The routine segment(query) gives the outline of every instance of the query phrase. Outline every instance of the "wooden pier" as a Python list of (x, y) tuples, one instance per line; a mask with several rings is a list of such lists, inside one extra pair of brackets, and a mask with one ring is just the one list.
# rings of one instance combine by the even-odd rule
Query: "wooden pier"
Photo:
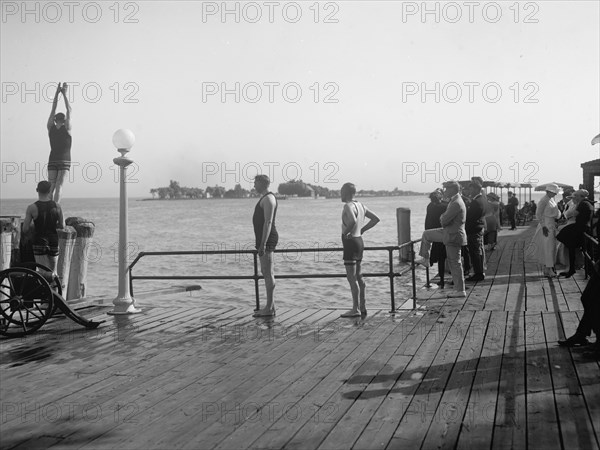
[(580, 294), (586, 284), (581, 270), (574, 278), (546, 280), (535, 264), (523, 263), (523, 251), (534, 229), (522, 227), (517, 232), (501, 231), (498, 248), (489, 255), (486, 280), (470, 286), (467, 299), (446, 299), (440, 289), (420, 290), (417, 310), (403, 309), (392, 316), (387, 309), (370, 310), (366, 319), (341, 319), (339, 310), (323, 309), (279, 308), (275, 319), (251, 318), (252, 299), (247, 310), (203, 307), (201, 296), (164, 301), (165, 307), (145, 308), (143, 315), (108, 316), (99, 308), (87, 312), (108, 321), (97, 330), (86, 330), (59, 318), (51, 320), (40, 331), (24, 339), (0, 340), (1, 448), (170, 449), (431, 449), (435, 448), (598, 449), (600, 434), (600, 363), (583, 358), (583, 350), (558, 347), (556, 341), (573, 333), (582, 314)]

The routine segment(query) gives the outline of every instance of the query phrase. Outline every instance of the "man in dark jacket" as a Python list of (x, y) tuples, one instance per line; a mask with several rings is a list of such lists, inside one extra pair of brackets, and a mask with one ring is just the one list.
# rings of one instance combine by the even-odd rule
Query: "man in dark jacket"
[(511, 226), (510, 230), (516, 230), (516, 215), (519, 203), (519, 201), (513, 193), (514, 192), (508, 191), (508, 198), (507, 202), (506, 211)]
[(466, 278), (466, 281), (482, 281), (485, 277), (484, 269), (485, 257), (483, 238), (485, 223), (486, 202), (482, 194), (482, 185), (477, 181), (472, 181), (469, 185), (469, 191), (471, 199), (467, 208), (465, 227), (467, 238), (467, 242), (471, 265), (475, 275)]
[(589, 223), (593, 213), (593, 204), (587, 198), (590, 194), (586, 189), (581, 189), (572, 193), (572, 199), (575, 204), (576, 215), (575, 218), (575, 223), (567, 225), (561, 230), (557, 236), (557, 240), (563, 243), (568, 250), (569, 256), (569, 272), (560, 272), (560, 276), (571, 277), (575, 272), (575, 257), (577, 249), (584, 243), (584, 232), (589, 231)]

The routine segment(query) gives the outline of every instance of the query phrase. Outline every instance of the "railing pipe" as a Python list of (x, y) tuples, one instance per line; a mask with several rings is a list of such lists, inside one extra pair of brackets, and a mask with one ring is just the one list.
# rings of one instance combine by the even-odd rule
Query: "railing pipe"
[[(253, 279), (255, 286), (256, 310), (260, 309), (259, 280), (264, 277), (259, 274), (258, 268), (259, 264), (257, 250), (206, 250), (204, 251), (175, 251), (153, 252), (140, 252), (130, 265), (128, 269), (130, 290), (133, 296), (133, 279), (144, 280), (242, 280)], [(229, 254), (253, 254), (253, 275), (199, 275), (195, 276), (181, 275), (165, 276), (161, 275), (133, 276), (133, 269), (143, 257), (152, 256), (178, 256), (201, 255), (226, 255)], [(410, 270), (412, 274), (413, 308), (416, 308), (416, 285), (414, 244), (419, 241), (410, 241), (398, 246), (365, 247), (365, 250), (374, 251), (388, 251), (389, 268), (387, 273), (364, 273), (364, 277), (388, 277), (390, 282), (391, 313), (395, 312), (396, 308), (395, 303), (394, 279), (405, 274)], [(409, 248), (411, 259), (410, 268), (400, 273), (394, 272), (394, 251), (399, 251), (404, 248)], [(344, 278), (346, 274), (337, 273), (321, 274), (284, 274), (275, 276), (276, 278), (285, 279), (329, 278)], [(344, 248), (312, 248), (308, 249), (276, 249), (274, 253), (338, 252), (342, 252)]]

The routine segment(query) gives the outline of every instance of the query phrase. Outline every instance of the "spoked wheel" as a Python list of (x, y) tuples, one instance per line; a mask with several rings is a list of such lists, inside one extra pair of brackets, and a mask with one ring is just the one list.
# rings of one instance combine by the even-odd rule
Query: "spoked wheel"
[(50, 285), (42, 275), (32, 270), (25, 268), (10, 268), (0, 272), (0, 334), (10, 337), (22, 337), (39, 329), (51, 315), (54, 307), (53, 298), (54, 293)]
[[(62, 288), (61, 281), (57, 274), (50, 269), (46, 266), (35, 262), (27, 262), (25, 263), (20, 263), (17, 267), (29, 269), (35, 271), (45, 279), (48, 283), (50, 287), (54, 292), (60, 296), (62, 296)], [(55, 301), (51, 315), (52, 317), (58, 310), (58, 306)]]

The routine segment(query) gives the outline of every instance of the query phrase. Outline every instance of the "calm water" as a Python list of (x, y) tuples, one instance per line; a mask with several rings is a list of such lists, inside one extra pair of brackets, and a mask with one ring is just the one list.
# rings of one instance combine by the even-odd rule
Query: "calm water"
[[(254, 240), (251, 219), (256, 199), (143, 201), (131, 199), (129, 203), (129, 222), (130, 260), (141, 251), (223, 250), (254, 249)], [(95, 223), (94, 243), (89, 246), (88, 294), (92, 296), (113, 296), (117, 294), (118, 271), (117, 256), (119, 199), (66, 199), (62, 203), (65, 217), (84, 217)], [(279, 202), (276, 222), (280, 237), (279, 248), (327, 248), (340, 247), (341, 219), (342, 204), (340, 200), (288, 199)], [(203, 275), (210, 274), (253, 275), (252, 255), (226, 255), (221, 256), (145, 257), (134, 269), (135, 275)], [(381, 218), (381, 222), (364, 236), (366, 246), (397, 245), (396, 207), (411, 208), (412, 239), (419, 238), (423, 230), (425, 211), (429, 199), (425, 196), (409, 197), (367, 198), (361, 200)], [(347, 307), (349, 300), (349, 289), (345, 278), (327, 279), (279, 280), (276, 289), (276, 300), (287, 306), (318, 307)], [(275, 254), (276, 274), (344, 273), (340, 252)], [(196, 282), (203, 286), (199, 301), (248, 307), (254, 303), (254, 284), (252, 280), (202, 281)], [(371, 278), (368, 282), (368, 300), (373, 308), (389, 306), (389, 281), (385, 278)], [(387, 271), (387, 252), (366, 252), (364, 264), (364, 272)], [(29, 200), (2, 200), (0, 215), (23, 215)], [(134, 283), (135, 292), (176, 285), (195, 284), (195, 281), (173, 281), (149, 282), (141, 280)], [(408, 294), (409, 276), (396, 282), (396, 288)]]

